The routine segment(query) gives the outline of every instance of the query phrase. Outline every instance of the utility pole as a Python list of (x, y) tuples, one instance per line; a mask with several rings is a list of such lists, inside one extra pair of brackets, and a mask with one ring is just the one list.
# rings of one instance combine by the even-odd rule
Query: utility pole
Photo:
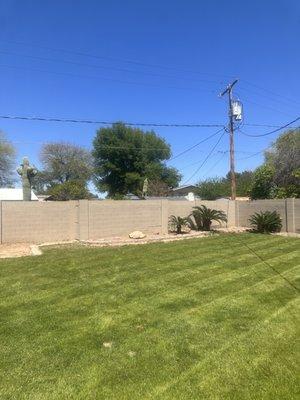
[(231, 200), (235, 200), (236, 198), (236, 186), (235, 167), (234, 146), (234, 122), (233, 115), (232, 102), (233, 98), (232, 93), (233, 86), (239, 81), (237, 79), (227, 86), (227, 87), (220, 95), (220, 97), (224, 96), (227, 92), (228, 94), (229, 108), (229, 127), (230, 149), (230, 164), (231, 186)]

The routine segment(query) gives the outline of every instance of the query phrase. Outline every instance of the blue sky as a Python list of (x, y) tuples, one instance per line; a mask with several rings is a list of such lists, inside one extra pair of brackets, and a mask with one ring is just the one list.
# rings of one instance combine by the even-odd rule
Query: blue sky
[[(0, 0), (1, 31), (0, 36), (0, 115), (40, 116), (115, 121), (166, 123), (227, 123), (227, 102), (218, 97), (219, 92), (235, 77), (239, 78), (235, 94), (244, 103), (244, 123), (280, 125), (300, 116), (300, 55), (299, 48), (300, 26), (300, 3), (296, 1), (253, 1), (249, 2), (184, 0), (146, 1), (136, 0), (116, 1)], [(0, 128), (17, 147), (19, 159), (26, 154), (37, 166), (40, 146), (44, 142), (62, 140), (89, 147), (99, 126), (0, 120)], [(262, 162), (262, 154), (241, 160), (267, 147), (279, 134), (258, 138), (249, 138), (236, 131), (236, 167), (238, 171), (254, 168)], [(174, 155), (212, 134), (217, 128), (158, 128), (154, 130), (170, 143)], [(221, 151), (228, 151), (228, 138), (225, 134), (216, 150), (190, 182), (194, 182), (209, 176), (225, 175), (229, 168), (228, 154), (222, 155)], [(218, 139), (214, 138), (168, 164), (178, 168), (184, 174), (183, 183), (193, 174)], [(245, 132), (258, 134), (266, 132), (271, 128), (243, 126)]]

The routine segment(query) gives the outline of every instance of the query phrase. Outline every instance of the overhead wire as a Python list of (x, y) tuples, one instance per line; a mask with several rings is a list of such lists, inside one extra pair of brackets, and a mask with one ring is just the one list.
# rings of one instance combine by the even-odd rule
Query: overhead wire
[[(23, 116), (9, 115), (0, 115), (0, 119), (24, 120), (31, 121), (53, 122), (70, 123), (96, 124), (103, 125), (110, 125), (116, 122), (114, 121), (103, 121), (83, 119), (70, 119), (54, 117)], [(199, 128), (222, 127), (225, 125), (223, 124), (212, 124), (190, 123), (143, 123), (125, 122), (124, 121), (125, 125), (131, 126), (168, 127), (178, 127)], [(244, 123), (243, 126), (263, 127), (276, 128), (282, 129), (281, 125), (260, 124), (248, 123)], [(290, 127), (298, 130), (298, 127), (292, 126)]]
[(224, 158), (227, 153), (228, 155), (228, 151), (222, 153), (220, 158), (212, 165), (209, 170), (206, 171), (208, 172), (204, 173), (204, 175), (202, 176), (206, 177)]
[(265, 150), (262, 150), (260, 151), (248, 156), (236, 159), (236, 161), (239, 161), (249, 159), (254, 157), (260, 154), (264, 153)]
[[(54, 118), (50, 117), (26, 116), (4, 115), (0, 115), (0, 119), (20, 120), (31, 121), (55, 122), (70, 123), (94, 124), (103, 125), (111, 125), (117, 122), (110, 121), (81, 119)], [(131, 126), (157, 127), (174, 127), (197, 128), (224, 127), (224, 124), (204, 124), (194, 123), (196, 124), (188, 123), (146, 123), (121, 121), (126, 125)]]
[[(101, 148), (111, 149), (124, 150), (143, 150), (164, 151), (167, 149), (165, 148), (152, 147), (142, 146), (130, 146), (130, 144), (129, 144), (125, 146), (119, 146), (107, 145), (103, 144), (105, 145), (101, 145)], [(171, 161), (192, 150), (201, 144), (215, 136), (223, 130), (223, 128), (221, 129), (192, 146), (179, 153), (173, 157), (165, 161)], [(36, 144), (43, 145), (51, 143), (51, 141), (23, 142), (25, 141), (11, 141), (7, 139), (4, 139), (0, 138), (0, 142), (4, 142), (18, 144)]]
[(53, 74), (58, 75), (69, 76), (77, 78), (93, 79), (102, 80), (118, 83), (130, 85), (135, 85), (151, 87), (160, 88), (164, 88), (180, 90), (197, 91), (204, 91), (215, 94), (218, 92), (204, 87), (200, 88), (181, 86), (168, 85), (154, 84), (146, 82), (130, 81), (100, 76), (92, 76), (86, 75), (67, 72), (57, 71), (53, 71), (36, 68), (28, 67), (24, 67), (12, 65), (4, 64), (0, 64), (0, 67), (5, 68), (9, 68), (16, 69), (24, 71), (25, 70), (37, 72)]
[(215, 132), (211, 135), (202, 140), (194, 145), (190, 147), (179, 153), (167, 161), (171, 161), (183, 155), (197, 147), (201, 144), (213, 137), (217, 135), (222, 131), (224, 130), (224, 127), (221, 128), (221, 129)]
[(201, 164), (194, 172), (183, 184), (184, 185), (190, 181), (200, 170), (205, 164), (212, 154), (213, 152), (216, 148), (220, 142), (226, 132), (224, 128), (222, 133), (217, 141), (210, 151)]
[(44, 50), (49, 50), (55, 52), (59, 52), (69, 54), (97, 59), (120, 62), (125, 63), (137, 65), (145, 67), (164, 69), (170, 70), (174, 70), (186, 73), (192, 73), (200, 75), (217, 76), (225, 78), (232, 78), (232, 76), (212, 73), (210, 72), (204, 72), (175, 67), (173, 66), (157, 64), (148, 63), (135, 60), (121, 59), (123, 58), (105, 56), (101, 55), (97, 55), (89, 53), (67, 49), (55, 48), (42, 45), (22, 42), (16, 41), (8, 41), (0, 40), (1, 43), (5, 42), (7, 43), (20, 45), (29, 47), (38, 48)]
[[(176, 75), (170, 75), (150, 72), (146, 71), (136, 70), (130, 70), (130, 69), (114, 67), (101, 65), (90, 64), (74, 61), (59, 59), (55, 59), (51, 58), (32, 55), (26, 54), (21, 54), (8, 51), (4, 51), (0, 50), (0, 54), (13, 55), (11, 56), (23, 57), (37, 60), (42, 61), (60, 63), (66, 64), (86, 67), (91, 68), (101, 69), (105, 69), (110, 71), (127, 72), (136, 74), (136, 73), (154, 76), (160, 77), (180, 79), (181, 80), (191, 81), (195, 82), (195, 79), (191, 78), (175, 76)], [(207, 80), (201, 79), (197, 79), (198, 82), (211, 83), (215, 83), (220, 84), (220, 82), (218, 81)]]
[(285, 99), (285, 100), (293, 103), (296, 104), (300, 105), (300, 102), (290, 98), (277, 93), (273, 91), (260, 86), (261, 85), (254, 84), (246, 80), (242, 79), (241, 78), (241, 82), (256, 88), (260, 90), (271, 94), (272, 95), (281, 99)]
[[(243, 102), (249, 103), (255, 105), (260, 108), (264, 108), (272, 111), (278, 113), (288, 116), (291, 116), (292, 114), (286, 112), (275, 108), (273, 107), (268, 106), (264, 104), (258, 103), (257, 102), (252, 100), (248, 98), (243, 95)], [(240, 96), (239, 96), (240, 98), (242, 97)]]
[(244, 87), (243, 86), (239, 86), (239, 90), (240, 90), (247, 93), (249, 92), (253, 94), (253, 95), (261, 98), (262, 97), (267, 99), (271, 101), (271, 102), (275, 102), (281, 104), (286, 107), (295, 107), (299, 108), (299, 104), (295, 103), (294, 104), (290, 104), (288, 101), (281, 98), (276, 98), (272, 97), (269, 95), (263, 94), (252, 90)]
[[(262, 137), (270, 135), (288, 127), (296, 122), (300, 120), (300, 117), (298, 117), (293, 120), (279, 127), (278, 128), (271, 131), (267, 132), (263, 134), (250, 134), (245, 132), (240, 129), (238, 130), (244, 135), (250, 137)], [(298, 128), (292, 128), (295, 129), (300, 129)]]
[[(281, 126), (282, 125), (277, 125), (263, 124), (247, 123), (243, 123), (243, 126), (246, 126), (261, 127), (276, 128), (280, 128)], [(292, 127), (290, 128), (298, 128), (296, 127), (290, 126)]]
[[(195, 162), (183, 165), (184, 166), (180, 166), (180, 170), (183, 170), (193, 166), (198, 165), (203, 161), (201, 160), (196, 162)], [(218, 150), (215, 152), (210, 156), (214, 156), (217, 155), (221, 153), (224, 154), (224, 153), (228, 153), (228, 151), (224, 151)], [(207, 151), (199, 150), (198, 151), (198, 152), (207, 153)]]

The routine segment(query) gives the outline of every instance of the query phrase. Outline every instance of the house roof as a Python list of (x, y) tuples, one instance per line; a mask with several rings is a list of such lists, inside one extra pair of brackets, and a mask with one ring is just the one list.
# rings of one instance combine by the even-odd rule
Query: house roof
[[(0, 188), (0, 201), (11, 200), (23, 200), (23, 192), (22, 188)], [(37, 196), (35, 195), (33, 191), (31, 191), (31, 199), (34, 200), (38, 200)]]
[(196, 188), (196, 186), (191, 184), (192, 185), (185, 185), (177, 187), (172, 189), (173, 192), (184, 189), (189, 188)]

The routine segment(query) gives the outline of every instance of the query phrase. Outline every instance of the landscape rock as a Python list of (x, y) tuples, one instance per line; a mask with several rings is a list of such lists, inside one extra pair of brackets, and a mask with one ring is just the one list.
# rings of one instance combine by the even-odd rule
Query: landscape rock
[(130, 233), (129, 236), (132, 239), (142, 239), (146, 237), (146, 236), (143, 232), (139, 231), (134, 231)]

